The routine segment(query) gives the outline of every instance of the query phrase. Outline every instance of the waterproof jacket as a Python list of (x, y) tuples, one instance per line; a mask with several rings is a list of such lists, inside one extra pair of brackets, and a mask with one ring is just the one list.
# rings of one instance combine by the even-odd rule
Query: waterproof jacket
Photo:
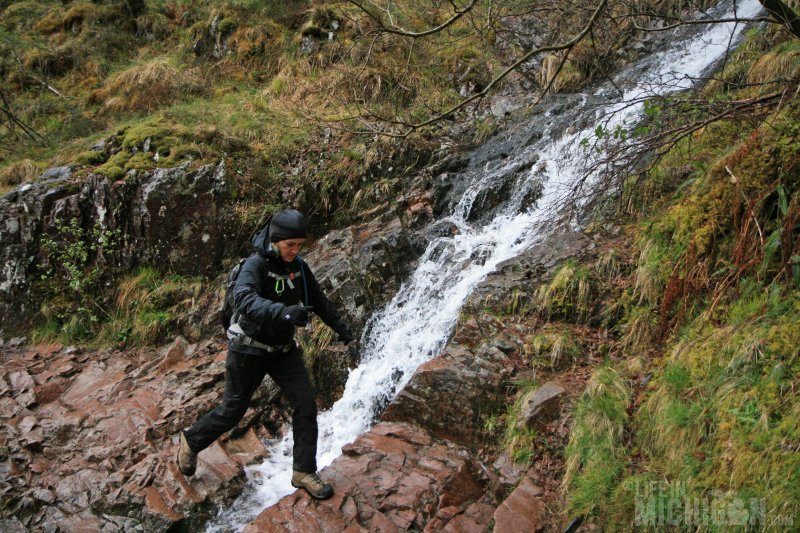
[[(325, 295), (307, 264), (299, 256), (291, 263), (284, 262), (277, 251), (273, 249), (268, 241), (268, 224), (253, 240), (255, 251), (242, 266), (234, 288), (235, 316), (239, 315), (238, 322), (246, 334), (261, 343), (272, 346), (288, 345), (293, 343), (295, 325), (285, 318), (285, 307), (299, 304), (313, 307), (311, 312), (317, 315), (337, 334), (342, 342), (348, 343), (354, 338), (335, 307)], [(236, 345), (238, 351), (264, 355), (264, 351), (250, 346)]]

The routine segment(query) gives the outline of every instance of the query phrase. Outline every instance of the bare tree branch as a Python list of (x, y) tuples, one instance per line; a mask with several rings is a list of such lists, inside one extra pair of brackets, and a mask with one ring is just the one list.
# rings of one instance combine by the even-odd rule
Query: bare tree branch
[[(2, 104), (0, 111), (5, 117), (5, 121), (0, 121), (0, 123), (4, 123), (8, 129), (14, 135), (16, 127), (18, 127), (32, 140), (45, 140), (45, 138), (30, 126), (19, 118), (14, 114), (4, 91), (0, 88), (0, 100)], [(10, 148), (2, 147), (6, 149)]]
[[(382, 135), (397, 138), (407, 138), (411, 133), (441, 120), (449, 116), (473, 102), (486, 96), (501, 81), (523, 64), (535, 56), (543, 53), (571, 49), (589, 33), (607, 4), (609, 0), (601, 0), (587, 23), (579, 33), (565, 43), (539, 47), (524, 54), (488, 83), (484, 89), (474, 94), (448, 109), (429, 119), (418, 123), (411, 123), (401, 120), (389, 120), (378, 117), (382, 122), (407, 127), (406, 131), (402, 133), (395, 133), (381, 132)], [(362, 134), (375, 133), (370, 131), (353, 131), (345, 129), (343, 131), (356, 134)], [(566, 60), (566, 56), (557, 69), (561, 70)], [(554, 77), (548, 85), (545, 94), (552, 85)]]
[(451, 2), (455, 13), (452, 17), (443, 23), (433, 28), (419, 32), (415, 32), (394, 26), (386, 26), (381, 18), (368, 9), (360, 2), (353, 0), (348, 1), (357, 7), (378, 23), (383, 32), (394, 34), (415, 39), (423, 37), (437, 33), (451, 25), (471, 10), (481, 0), (473, 0), (466, 6), (459, 10), (455, 4)]

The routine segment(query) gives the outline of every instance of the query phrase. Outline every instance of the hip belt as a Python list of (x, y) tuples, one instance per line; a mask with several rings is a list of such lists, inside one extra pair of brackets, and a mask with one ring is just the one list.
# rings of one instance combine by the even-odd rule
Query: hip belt
[(228, 329), (226, 333), (227, 337), (232, 343), (257, 348), (271, 353), (274, 352), (281, 352), (286, 353), (292, 348), (293, 344), (279, 345), (268, 345), (257, 341), (251, 337), (245, 334), (238, 323), (233, 323)]

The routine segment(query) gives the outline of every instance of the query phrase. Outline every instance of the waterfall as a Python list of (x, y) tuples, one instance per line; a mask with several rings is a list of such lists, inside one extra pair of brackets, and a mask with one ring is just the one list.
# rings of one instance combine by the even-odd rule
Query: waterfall
[[(591, 124), (587, 129), (557, 137), (547, 134), (504, 160), (491, 171), (477, 172), (446, 220), (457, 231), (431, 240), (414, 273), (402, 286), (392, 301), (369, 320), (362, 343), (362, 363), (350, 373), (342, 398), (328, 411), (319, 414), (319, 468), (327, 467), (340, 453), (341, 447), (368, 429), (395, 395), (410, 379), (418, 366), (439, 354), (453, 330), (462, 306), (473, 289), (503, 261), (516, 257), (545, 238), (553, 210), (566, 195), (572, 194), (575, 182), (582, 177), (587, 158), (603, 156), (580, 148), (580, 141), (592, 137), (595, 125), (603, 122), (609, 130), (617, 126), (631, 127), (641, 120), (644, 96), (685, 90), (723, 57), (731, 43), (739, 37), (745, 25), (728, 23), (692, 28), (693, 35), (672, 38), (668, 49), (648, 57), (625, 71), (628, 81), (620, 80), (614, 85), (624, 87), (624, 96), (606, 86), (581, 99), (584, 103), (608, 93), (617, 93), (616, 101), (571, 110), (576, 116), (574, 123)], [(263, 509), (291, 492), (292, 448), (291, 430), (285, 437), (270, 443), (270, 457), (262, 464), (247, 469), (248, 481), (244, 494), (209, 525), (209, 531), (239, 531)], [(489, 222), (469, 222), (468, 215), (481, 190), (522, 166), (529, 169), (515, 185), (514, 192)], [(762, 6), (755, 0), (738, 2), (737, 15), (749, 18), (759, 13)], [(532, 190), (539, 194), (534, 206), (526, 206)], [(732, 17), (733, 13), (720, 8), (719, 17)], [(591, 187), (594, 176), (590, 175), (584, 185)]]

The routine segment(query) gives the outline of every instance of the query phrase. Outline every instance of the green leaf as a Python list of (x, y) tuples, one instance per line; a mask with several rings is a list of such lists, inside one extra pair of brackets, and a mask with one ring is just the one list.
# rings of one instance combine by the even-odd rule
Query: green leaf
[(781, 216), (785, 217), (789, 209), (788, 205), (789, 203), (787, 195), (785, 190), (782, 184), (777, 185), (778, 198), (779, 196), (778, 203), (781, 214)]

